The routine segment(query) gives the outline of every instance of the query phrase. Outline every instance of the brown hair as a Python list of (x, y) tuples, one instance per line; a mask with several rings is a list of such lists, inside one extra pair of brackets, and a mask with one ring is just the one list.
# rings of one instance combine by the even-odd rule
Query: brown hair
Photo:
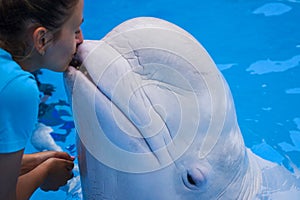
[(30, 35), (30, 31), (34, 31), (35, 28), (42, 26), (53, 32), (55, 37), (54, 40), (59, 35), (61, 27), (68, 19), (73, 11), (79, 0), (0, 0), (0, 47), (10, 52), (15, 58), (19, 58), (26, 57), (26, 55), (30, 53), (29, 49), (31, 45), (28, 40)]

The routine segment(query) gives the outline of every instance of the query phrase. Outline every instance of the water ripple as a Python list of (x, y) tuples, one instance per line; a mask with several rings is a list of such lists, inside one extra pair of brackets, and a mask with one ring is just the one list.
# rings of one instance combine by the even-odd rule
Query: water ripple
[(291, 9), (292, 11), (292, 7), (285, 5), (287, 4), (279, 3), (268, 3), (258, 8), (253, 11), (253, 14), (262, 14), (266, 16), (266, 17), (273, 16), (281, 15), (290, 11)]

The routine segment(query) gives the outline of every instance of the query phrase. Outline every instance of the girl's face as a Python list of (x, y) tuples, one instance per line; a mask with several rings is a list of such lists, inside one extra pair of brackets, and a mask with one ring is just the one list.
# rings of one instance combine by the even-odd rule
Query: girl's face
[(81, 32), (80, 26), (83, 21), (83, 0), (79, 0), (71, 17), (66, 22), (63, 26), (57, 39), (51, 42), (46, 49), (45, 54), (43, 57), (44, 60), (42, 68), (45, 68), (53, 71), (60, 72), (65, 71), (72, 59), (76, 51), (77, 46), (83, 42), (83, 36)]

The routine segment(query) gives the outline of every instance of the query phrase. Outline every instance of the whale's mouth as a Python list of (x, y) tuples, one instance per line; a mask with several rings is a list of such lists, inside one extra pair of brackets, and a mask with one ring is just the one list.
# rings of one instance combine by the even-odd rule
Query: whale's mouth
[(75, 53), (70, 63), (69, 64), (70, 67), (74, 67), (75, 69), (79, 70), (81, 65), (82, 65), (82, 61), (78, 55), (78, 53)]
[(72, 65), (68, 67), (72, 68), (78, 72), (83, 74), (96, 88), (98, 88), (97, 84), (96, 84), (90, 75), (86, 67), (82, 64), (75, 66)]
[(70, 67), (80, 72), (89, 79), (90, 82), (93, 83), (97, 88), (97, 85), (93, 80), (90, 75), (86, 67), (84, 66), (82, 56), (81, 58), (80, 53), (76, 52), (73, 57), (70, 63), (69, 62), (69, 67)]

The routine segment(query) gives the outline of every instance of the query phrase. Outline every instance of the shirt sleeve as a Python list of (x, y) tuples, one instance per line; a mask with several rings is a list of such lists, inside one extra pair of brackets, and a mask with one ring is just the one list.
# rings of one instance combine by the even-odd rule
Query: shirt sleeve
[(21, 75), (14, 79), (9, 82), (0, 92), (0, 153), (9, 153), (18, 151), (25, 148), (27, 142), (32, 133), (35, 124), (37, 120), (38, 112), (39, 94), (35, 79), (29, 75)]

